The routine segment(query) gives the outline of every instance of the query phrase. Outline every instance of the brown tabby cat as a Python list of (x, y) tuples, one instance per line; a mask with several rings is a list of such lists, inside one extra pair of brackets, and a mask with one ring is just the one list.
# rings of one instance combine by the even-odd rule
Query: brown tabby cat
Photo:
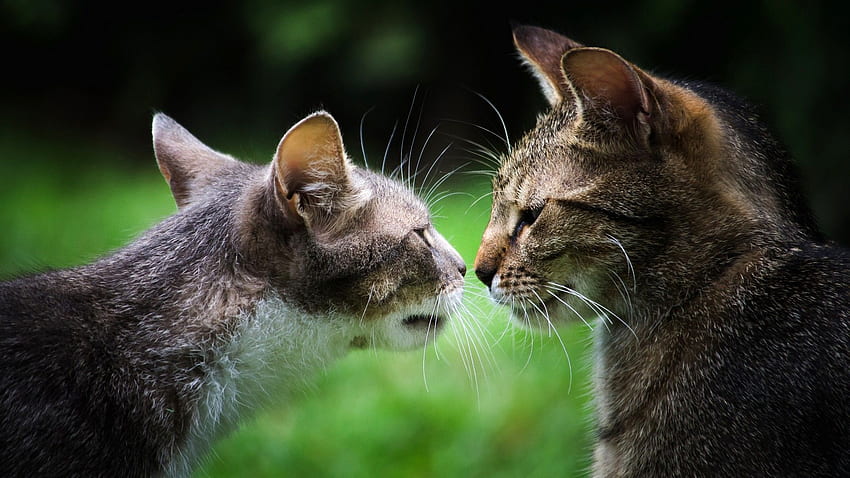
[(515, 319), (527, 325), (547, 327), (554, 323), (599, 316), (596, 373), (598, 440), (595, 450), (594, 476), (850, 476), (850, 254), (822, 239), (802, 198), (789, 157), (759, 122), (752, 109), (726, 91), (706, 85), (651, 76), (609, 50), (583, 46), (552, 31), (524, 26), (514, 29), (515, 44), (539, 80), (552, 107), (504, 158), (493, 184), (493, 211), (475, 262), (476, 274), (490, 289), (491, 297), (510, 306)]

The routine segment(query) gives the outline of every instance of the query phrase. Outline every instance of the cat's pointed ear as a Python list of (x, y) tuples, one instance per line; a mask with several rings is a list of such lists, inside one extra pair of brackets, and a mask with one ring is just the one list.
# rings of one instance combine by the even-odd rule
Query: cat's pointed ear
[(613, 111), (625, 125), (642, 135), (647, 135), (650, 130), (650, 120), (656, 108), (655, 88), (652, 79), (615, 53), (607, 49), (586, 47), (572, 50), (566, 53), (562, 60), (562, 70), (582, 111), (594, 110)]
[(284, 135), (279, 144), (273, 162), (274, 187), (280, 203), (288, 215), (296, 215), (309, 223), (319, 215), (330, 218), (336, 210), (349, 206), (354, 195), (350, 170), (351, 166), (345, 152), (340, 131), (337, 123), (331, 115), (322, 110), (306, 117), (296, 124)]
[(561, 60), (565, 53), (572, 49), (582, 47), (581, 44), (550, 30), (528, 25), (518, 25), (513, 27), (513, 37), (516, 48), (539, 82), (545, 96), (551, 105), (557, 104), (571, 93), (561, 68)]
[(182, 208), (191, 202), (193, 196), (222, 169), (229, 165), (233, 164), (236, 160), (229, 156), (218, 152), (208, 147), (171, 118), (164, 114), (159, 113), (154, 116), (152, 124), (152, 133), (155, 156), (160, 170), (171, 190), (178, 207)]

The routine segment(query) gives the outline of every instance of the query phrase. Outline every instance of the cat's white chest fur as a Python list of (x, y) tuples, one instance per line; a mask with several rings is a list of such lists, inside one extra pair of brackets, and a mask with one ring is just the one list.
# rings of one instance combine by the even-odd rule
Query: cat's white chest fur
[(253, 314), (244, 317), (232, 340), (207, 355), (214, 359), (202, 364), (205, 377), (196, 384), (199, 396), (187, 439), (172, 456), (165, 471), (165, 476), (188, 476), (196, 463), (206, 452), (214, 440), (233, 429), (246, 414), (266, 404), (286, 401), (293, 393), (304, 388), (314, 374), (345, 353), (349, 347), (351, 332), (345, 321), (333, 317), (311, 316), (288, 307), (278, 296), (272, 296), (259, 302)]

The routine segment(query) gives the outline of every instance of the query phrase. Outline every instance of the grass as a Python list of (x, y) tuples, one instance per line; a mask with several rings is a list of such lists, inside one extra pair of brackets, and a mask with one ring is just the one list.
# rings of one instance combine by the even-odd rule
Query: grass
[[(522, 477), (583, 476), (589, 463), (589, 372), (586, 359), (589, 355), (589, 332), (579, 324), (560, 330), (570, 362), (557, 337), (507, 328), (507, 316), (474, 293), (466, 294), (471, 307), (482, 311), (473, 318), (486, 333), (480, 334), (484, 345), (472, 354), (450, 329), (432, 347), (414, 352), (355, 351), (315, 379), (315, 387), (291, 404), (264, 410), (219, 443), (195, 477), (272, 476), (350, 477), (395, 476), (413, 477), (452, 476)], [(131, 167), (118, 155), (6, 136), (0, 142), (0, 222), (4, 230), (0, 240), (0, 276), (7, 277), (45, 267), (63, 267), (83, 263), (118, 247), (175, 209), (168, 190), (151, 158), (147, 168)], [(487, 181), (474, 180), (449, 186), (470, 193), (448, 197), (435, 208), (437, 227), (471, 264), (488, 216), (490, 202), (485, 199), (470, 207), (473, 199), (487, 192)], [(480, 290), (472, 274), (468, 290)]]

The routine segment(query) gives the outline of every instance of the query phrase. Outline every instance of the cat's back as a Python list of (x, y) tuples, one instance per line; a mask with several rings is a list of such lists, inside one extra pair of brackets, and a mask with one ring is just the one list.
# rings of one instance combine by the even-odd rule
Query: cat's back
[(738, 449), (716, 463), (729, 465), (729, 470), (743, 470), (751, 461), (754, 475), (825, 476), (848, 476), (850, 472), (850, 374), (850, 252), (830, 244), (806, 243), (770, 253), (745, 267), (740, 287), (726, 297), (726, 306), (715, 308), (717, 316), (701, 338), (702, 356), (695, 362), (685, 419), (704, 416), (712, 416), (713, 423), (702, 422), (701, 427), (715, 428), (714, 439), (724, 438), (726, 442), (715, 449)]
[(605, 477), (624, 466), (649, 476), (739, 476), (745, 469), (749, 476), (846, 476), (850, 475), (850, 360), (850, 252), (831, 244), (808, 243), (781, 247), (748, 258), (716, 284), (715, 295), (708, 294), (690, 304), (691, 309), (659, 328), (652, 341), (622, 347), (619, 365), (601, 388), (609, 408), (603, 411), (600, 447), (597, 451), (597, 468)]
[[(103, 476), (106, 470), (137, 476), (151, 472), (155, 467), (156, 455), (146, 442), (134, 439), (128, 429), (138, 425), (138, 421), (121, 420), (128, 410), (114, 405), (117, 392), (112, 384), (127, 371), (126, 362), (117, 343), (108, 337), (105, 317), (109, 296), (106, 290), (86, 282), (76, 269), (38, 274), (0, 283), (0, 431), (0, 473), (4, 476), (50, 476), (58, 470), (65, 476)], [(124, 461), (126, 447), (136, 447), (138, 460), (130, 464)], [(113, 430), (105, 435), (102, 430)]]

